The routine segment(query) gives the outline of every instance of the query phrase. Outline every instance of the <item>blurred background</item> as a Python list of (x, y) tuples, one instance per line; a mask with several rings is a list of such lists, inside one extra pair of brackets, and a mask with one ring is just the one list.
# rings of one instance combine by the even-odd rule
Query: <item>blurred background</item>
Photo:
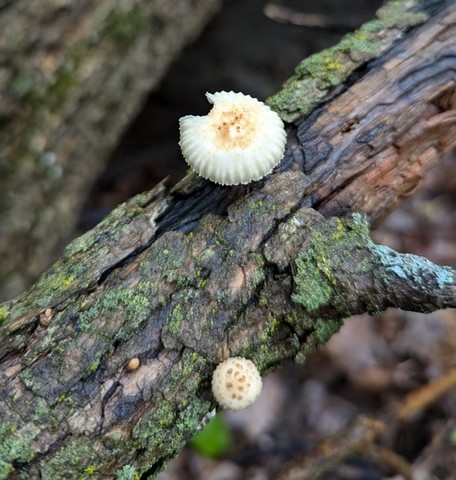
[[(161, 14), (151, 13), (158, 33), (144, 40), (144, 55), (152, 51), (148, 70), (127, 51), (140, 23), (131, 22), (140, 2), (125, 2), (121, 14), (105, 13), (112, 2), (101, 1), (96, 9), (84, 1), (77, 7), (64, 0), (52, 2), (52, 21), (36, 6), (32, 8), (21, 0), (5, 3), (0, 25), (7, 34), (11, 18), (21, 20), (0, 43), (5, 54), (0, 79), (6, 93), (0, 103), (0, 140), (4, 146), (0, 164), (0, 261), (0, 300), (18, 295), (60, 254), (68, 241), (96, 225), (119, 203), (167, 178), (170, 187), (185, 174), (186, 168), (178, 147), (178, 117), (189, 114), (204, 114), (210, 109), (203, 93), (221, 90), (241, 91), (263, 100), (276, 91), (302, 58), (335, 44), (342, 35), (371, 18), (382, 2), (370, 0), (275, 1), (239, 0), (189, 2), (188, 12), (182, 5), (180, 21), (167, 33), (166, 26), (179, 16), (164, 1)], [(246, 411), (221, 415), (166, 468), (159, 480), (259, 480), (273, 478), (378, 479), (391, 478), (456, 479), (456, 390), (451, 384), (439, 394), (433, 386), (434, 380), (454, 371), (456, 356), (456, 312), (449, 310), (422, 315), (390, 310), (377, 317), (362, 316), (349, 319), (323, 350), (313, 353), (304, 366), (290, 364), (264, 378), (264, 392), (257, 403)], [(456, 266), (456, 162), (453, 154), (436, 165), (417, 191), (374, 232), (374, 239), (397, 250), (423, 255), (436, 263)], [(427, 385), (433, 401), (423, 403), (405, 423), (390, 413)], [(375, 434), (375, 445), (352, 446), (361, 414), (385, 427)], [(109, 31), (108, 47), (98, 57), (92, 53), (103, 37), (97, 21)], [(35, 34), (25, 27), (41, 15), (49, 29)], [(323, 459), (316, 454), (316, 445), (333, 438), (334, 442)], [(41, 48), (37, 65), (25, 62)], [(88, 88), (71, 97), (84, 79)], [(111, 86), (116, 93), (112, 98), (102, 99)], [(106, 59), (117, 56), (122, 64)], [(11, 54), (21, 48), (21, 56)], [(342, 453), (335, 446), (348, 448)]]

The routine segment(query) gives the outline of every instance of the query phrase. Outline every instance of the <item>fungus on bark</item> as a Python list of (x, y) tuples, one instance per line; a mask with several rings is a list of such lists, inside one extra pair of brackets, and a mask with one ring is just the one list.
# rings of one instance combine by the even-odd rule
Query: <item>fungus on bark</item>
[(262, 385), (261, 377), (256, 367), (253, 362), (247, 359), (239, 357), (232, 357), (219, 364), (213, 373), (212, 382), (212, 390), (215, 398), (220, 405), (224, 408), (232, 410), (239, 410), (249, 407), (258, 397), (261, 391)]
[(266, 105), (250, 96), (239, 93), (222, 91), (211, 94), (206, 92), (206, 97), (213, 107), (207, 116), (185, 116), (180, 119), (180, 145), (184, 158), (193, 170), (203, 177), (219, 184), (226, 185), (246, 184), (254, 180), (258, 180), (270, 173), (283, 157), (286, 139), (286, 134), (283, 123), (279, 116)]
[(139, 358), (135, 357), (129, 360), (126, 366), (127, 370), (130, 371), (134, 371), (138, 369), (140, 365), (140, 361)]

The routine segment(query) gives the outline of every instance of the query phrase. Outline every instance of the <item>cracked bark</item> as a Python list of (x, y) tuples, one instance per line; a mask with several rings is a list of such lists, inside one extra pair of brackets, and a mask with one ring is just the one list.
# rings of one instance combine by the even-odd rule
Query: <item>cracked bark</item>
[[(135, 472), (145, 478), (153, 477), (195, 432), (202, 417), (213, 407), (209, 381), (215, 365), (230, 354), (251, 358), (263, 373), (292, 357), (302, 361), (308, 351), (325, 342), (349, 314), (382, 310), (388, 306), (425, 312), (456, 305), (456, 272), (413, 255), (400, 254), (370, 241), (366, 218), (374, 225), (416, 189), (427, 169), (456, 144), (456, 52), (455, 48), (456, 6), (452, 5), (409, 33), (380, 58), (361, 71), (307, 117), (287, 125), (288, 139), (285, 159), (270, 177), (247, 186), (220, 187), (190, 174), (167, 195), (162, 184), (119, 207), (97, 227), (68, 246), (62, 258), (25, 294), (0, 306), (2, 344), (0, 348), (1, 473), (4, 478), (134, 478)], [(140, 367), (134, 370), (126, 368), (130, 358), (140, 358)]]

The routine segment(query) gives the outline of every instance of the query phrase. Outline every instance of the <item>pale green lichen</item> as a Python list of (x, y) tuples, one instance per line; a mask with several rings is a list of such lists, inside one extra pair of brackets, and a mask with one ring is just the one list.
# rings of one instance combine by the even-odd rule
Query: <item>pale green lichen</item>
[(455, 280), (454, 272), (452, 268), (439, 266), (434, 264), (426, 258), (411, 254), (399, 254), (386, 246), (376, 245), (372, 243), (371, 247), (371, 251), (378, 256), (380, 264), (389, 272), (393, 273), (398, 277), (405, 280), (409, 280), (424, 288), (429, 278), (433, 278), (440, 289), (453, 285)]
[(81, 331), (85, 332), (90, 331), (93, 321), (97, 318), (114, 316), (119, 309), (122, 309), (127, 327), (124, 329), (120, 328), (116, 333), (116, 339), (125, 340), (129, 338), (134, 330), (141, 322), (145, 320), (150, 312), (150, 298), (140, 291), (119, 286), (118, 289), (114, 287), (108, 290), (98, 297), (95, 303), (90, 308), (80, 313), (78, 325)]
[(190, 394), (191, 398), (187, 400), (186, 404), (179, 402), (177, 403), (163, 399), (153, 415), (146, 420), (143, 418), (136, 427), (132, 438), (143, 448), (147, 448), (147, 453), (143, 459), (144, 463), (140, 470), (146, 470), (152, 465), (163, 464), (181, 450), (192, 434), (197, 431), (200, 422), (204, 415), (208, 412), (209, 404), (194, 397)]
[(164, 328), (164, 332), (162, 334), (162, 339), (166, 338), (166, 333), (168, 333), (174, 338), (178, 338), (182, 332), (185, 319), (184, 311), (181, 304), (176, 304), (173, 308), (170, 316), (167, 320)]
[(45, 391), (44, 385), (36, 379), (29, 368), (25, 368), (19, 373), (19, 377), (22, 381), (27, 389), (31, 392), (36, 396), (43, 395)]
[(68, 479), (68, 472), (72, 472), (73, 478), (80, 480), (86, 480), (96, 478), (101, 478), (96, 473), (100, 468), (102, 471), (102, 459), (99, 453), (94, 450), (93, 445), (93, 440), (87, 437), (80, 437), (69, 441), (67, 444), (48, 459), (44, 458), (40, 465), (42, 478), (51, 478), (54, 480), (64, 480)]
[(103, 356), (101, 352), (99, 354), (95, 355), (95, 356), (92, 360), (89, 365), (88, 370), (89, 373), (93, 373), (97, 371), (101, 363), (102, 356)]
[(14, 424), (6, 422), (0, 423), (0, 480), (7, 479), (15, 470), (14, 465), (27, 462), (33, 459), (34, 454), (31, 448), (32, 442), (36, 434), (36, 430), (33, 426), (29, 425), (19, 431)]
[(413, 10), (417, 2), (402, 0), (392, 0), (377, 11), (377, 19), (368, 22), (355, 31), (346, 35), (338, 44), (328, 49), (304, 59), (296, 68), (293, 76), (286, 81), (281, 91), (268, 99), (266, 103), (279, 114), (284, 121), (293, 122), (306, 115), (326, 98), (333, 88), (343, 83), (353, 71), (363, 64), (379, 56), (390, 47), (399, 36), (400, 32), (424, 22), (428, 18), (425, 13)]
[[(372, 244), (369, 234), (369, 228), (366, 217), (355, 213), (349, 221), (338, 218), (333, 219), (326, 225), (321, 225), (317, 228), (310, 231), (308, 248), (298, 254), (295, 262), (296, 272), (294, 276), (295, 288), (292, 298), (294, 302), (299, 304), (308, 312), (313, 312), (324, 306), (329, 305), (335, 294), (335, 288), (336, 282), (333, 271), (339, 267), (334, 265), (335, 258), (339, 264), (345, 262), (349, 265), (352, 252), (357, 248), (363, 248)], [(364, 272), (368, 265), (362, 262), (357, 265), (358, 272)]]
[[(314, 229), (310, 229), (306, 249), (299, 253), (295, 262), (296, 270), (294, 277), (295, 287), (291, 299), (304, 308), (305, 312), (300, 319), (290, 318), (288, 322), (300, 336), (307, 333), (306, 346), (301, 347), (300, 359), (304, 358), (309, 348), (324, 344), (340, 327), (342, 319), (353, 313), (347, 306), (347, 296), (353, 288), (351, 284), (358, 277), (375, 274), (374, 282), (388, 289), (395, 275), (406, 283), (427, 289), (431, 281), (440, 289), (454, 285), (455, 277), (453, 269), (435, 265), (425, 258), (410, 254), (400, 254), (386, 247), (377, 245), (370, 238), (367, 220), (363, 215), (356, 213), (349, 219), (334, 218), (318, 223)], [(326, 310), (325, 308), (337, 310), (336, 318), (315, 318), (308, 314)], [(385, 307), (383, 301), (377, 301), (373, 290), (369, 307), (371, 313)], [(349, 277), (345, 278), (340, 272), (349, 273)]]
[(138, 448), (144, 448), (148, 451), (137, 468), (142, 472), (153, 466), (164, 466), (165, 462), (177, 453), (197, 430), (201, 420), (209, 410), (210, 402), (199, 397), (198, 392), (200, 388), (201, 378), (206, 367), (206, 360), (198, 354), (189, 350), (185, 350), (182, 355), (180, 361), (172, 367), (172, 371), (166, 376), (166, 383), (163, 387), (161, 399), (155, 409), (143, 416), (133, 430), (133, 441)]
[(116, 480), (139, 480), (140, 478), (140, 474), (133, 465), (126, 465), (119, 469), (116, 473)]
[(34, 406), (32, 418), (33, 421), (39, 423), (37, 424), (44, 423), (47, 419), (47, 418), (51, 416), (51, 411), (46, 400), (40, 397), (35, 397), (34, 402)]
[[(402, 0), (391, 0), (377, 10), (377, 16), (380, 22), (381, 22), (378, 28), (389, 28), (391, 27), (406, 28), (418, 25), (425, 22), (429, 16), (425, 12), (419, 11), (416, 8), (419, 3), (409, 0), (405, 2)], [(365, 25), (369, 25), (372, 22), (369, 22)]]

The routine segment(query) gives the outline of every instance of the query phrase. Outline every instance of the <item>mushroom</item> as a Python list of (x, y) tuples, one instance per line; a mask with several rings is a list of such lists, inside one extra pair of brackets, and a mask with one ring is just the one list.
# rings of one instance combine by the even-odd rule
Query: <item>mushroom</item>
[(140, 361), (139, 358), (135, 357), (129, 360), (126, 366), (127, 370), (132, 371), (134, 371), (138, 369), (140, 365)]
[(262, 385), (261, 377), (256, 367), (253, 362), (247, 359), (239, 357), (232, 357), (219, 364), (213, 373), (212, 382), (212, 391), (217, 402), (224, 408), (231, 410), (239, 410), (249, 407), (258, 397), (261, 391)]
[(206, 92), (206, 97), (213, 107), (207, 116), (187, 116), (180, 118), (180, 145), (184, 158), (193, 170), (203, 177), (219, 184), (226, 185), (246, 184), (254, 180), (258, 180), (270, 173), (283, 157), (286, 139), (284, 124), (277, 114), (266, 105), (250, 96), (239, 93), (222, 91), (211, 94)]

